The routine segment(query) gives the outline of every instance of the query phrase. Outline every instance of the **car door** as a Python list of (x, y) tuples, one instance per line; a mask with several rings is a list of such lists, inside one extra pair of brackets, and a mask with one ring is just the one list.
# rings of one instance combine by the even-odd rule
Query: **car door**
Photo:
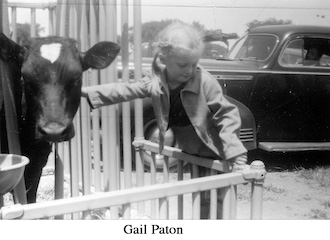
[[(258, 141), (279, 142), (289, 141), (294, 142), (321, 142), (330, 141), (330, 38), (326, 36), (308, 36), (301, 35), (290, 38), (284, 45), (283, 49), (279, 55), (277, 63), (272, 71), (265, 71), (260, 74), (256, 80), (249, 106), (255, 117), (257, 125), (258, 137)], [(309, 48), (317, 44), (322, 53), (319, 60), (313, 64), (307, 61)]]

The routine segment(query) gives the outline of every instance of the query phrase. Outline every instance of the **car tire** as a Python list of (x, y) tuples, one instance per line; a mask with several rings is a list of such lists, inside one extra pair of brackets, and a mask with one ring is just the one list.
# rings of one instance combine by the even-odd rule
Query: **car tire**
[[(158, 130), (156, 119), (153, 119), (149, 121), (144, 125), (144, 133), (145, 139), (154, 142), (158, 143), (159, 141), (159, 128)], [(165, 137), (165, 145), (173, 147), (178, 147), (173, 131), (170, 129), (166, 132)], [(144, 166), (146, 170), (150, 170), (151, 160), (152, 162), (151, 152), (149, 151), (143, 151), (142, 155), (143, 157), (144, 162)], [(164, 156), (159, 154), (156, 154), (156, 160), (155, 164), (156, 168), (157, 171), (161, 171), (163, 168)], [(173, 157), (169, 157), (169, 168), (172, 169), (176, 167), (178, 162), (178, 160), (177, 159)]]

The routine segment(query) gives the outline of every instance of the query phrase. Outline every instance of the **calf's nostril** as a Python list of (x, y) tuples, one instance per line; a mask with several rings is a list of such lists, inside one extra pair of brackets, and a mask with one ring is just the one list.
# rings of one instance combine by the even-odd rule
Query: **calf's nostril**
[(69, 128), (67, 127), (62, 131), (61, 136), (64, 137), (69, 133)]

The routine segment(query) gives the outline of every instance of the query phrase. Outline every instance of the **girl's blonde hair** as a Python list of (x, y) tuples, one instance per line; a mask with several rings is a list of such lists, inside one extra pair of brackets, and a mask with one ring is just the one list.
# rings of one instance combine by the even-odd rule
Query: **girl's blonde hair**
[(170, 24), (157, 35), (156, 40), (158, 44), (157, 45), (156, 51), (165, 55), (170, 54), (172, 50), (176, 47), (182, 47), (190, 50), (195, 52), (200, 55), (201, 55), (204, 49), (203, 34), (192, 27), (186, 24), (178, 22), (173, 22), (175, 23)]
[(174, 22), (165, 28), (157, 35), (156, 40), (156, 44), (155, 54), (152, 65), (152, 75), (154, 79), (152, 89), (153, 94), (160, 94), (160, 73), (164, 70), (165, 66), (161, 62), (159, 58), (159, 54), (166, 56), (172, 53), (173, 49), (175, 52), (175, 48), (178, 47), (184, 48), (189, 50), (196, 55), (201, 56), (204, 49), (203, 34), (192, 27), (186, 24), (178, 22)]

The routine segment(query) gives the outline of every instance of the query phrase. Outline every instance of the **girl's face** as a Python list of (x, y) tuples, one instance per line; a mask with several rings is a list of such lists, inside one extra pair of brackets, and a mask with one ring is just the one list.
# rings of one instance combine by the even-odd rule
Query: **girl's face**
[(180, 83), (180, 84), (189, 81), (189, 79), (195, 75), (197, 64), (199, 60), (199, 54), (189, 49), (183, 48), (176, 48), (172, 49), (171, 53), (166, 56), (163, 58), (163, 62), (166, 66), (166, 74), (167, 72), (168, 81)]

